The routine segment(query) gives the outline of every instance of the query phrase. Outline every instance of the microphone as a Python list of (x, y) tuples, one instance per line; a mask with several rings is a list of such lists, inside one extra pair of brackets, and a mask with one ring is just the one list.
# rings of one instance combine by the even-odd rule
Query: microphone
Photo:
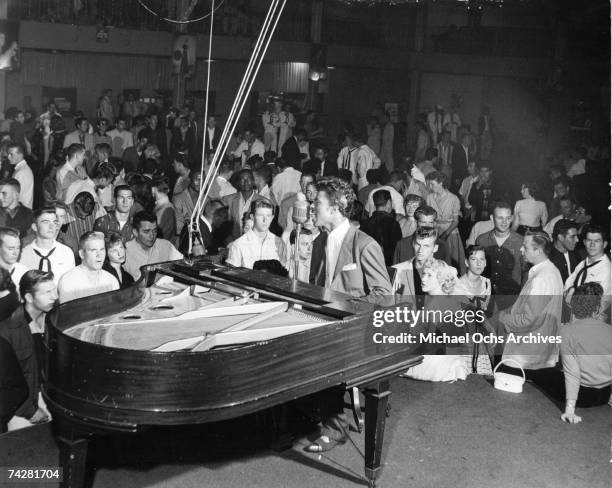
[(298, 191), (297, 195), (297, 199), (293, 206), (292, 219), (294, 223), (300, 225), (306, 223), (308, 219), (310, 205), (309, 205), (304, 194)]

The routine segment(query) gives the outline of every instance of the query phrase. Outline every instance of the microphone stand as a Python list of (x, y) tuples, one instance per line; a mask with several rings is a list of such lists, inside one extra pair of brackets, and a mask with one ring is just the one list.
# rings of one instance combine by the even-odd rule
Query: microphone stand
[(297, 223), (296, 226), (295, 253), (294, 251), (294, 279), (299, 280), (298, 276), (299, 270), (299, 259), (300, 243), (299, 245), (300, 240), (300, 236), (302, 225), (301, 223)]

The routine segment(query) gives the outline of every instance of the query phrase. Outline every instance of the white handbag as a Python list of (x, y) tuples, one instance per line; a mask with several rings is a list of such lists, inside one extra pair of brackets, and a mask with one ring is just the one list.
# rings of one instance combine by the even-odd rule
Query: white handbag
[[(525, 382), (525, 374), (523, 369), (519, 363), (515, 360), (510, 358), (501, 361), (498, 363), (493, 371), (494, 381), (494, 387), (499, 390), (515, 393), (521, 393), (523, 389), (523, 385)], [(512, 374), (496, 371), (503, 362), (512, 362), (516, 364), (521, 371), (522, 375), (522, 378)]]

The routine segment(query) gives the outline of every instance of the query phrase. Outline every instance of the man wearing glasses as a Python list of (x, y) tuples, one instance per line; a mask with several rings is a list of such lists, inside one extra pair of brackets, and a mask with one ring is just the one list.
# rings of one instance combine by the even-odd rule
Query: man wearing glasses
[(75, 267), (75, 261), (73, 251), (67, 246), (56, 241), (57, 232), (57, 228), (60, 224), (54, 206), (47, 206), (36, 210), (34, 213), (34, 221), (32, 228), (35, 234), (35, 240), (23, 248), (20, 262), (25, 265), (28, 269), (35, 269), (53, 273), (55, 283), (58, 283), (63, 274)]

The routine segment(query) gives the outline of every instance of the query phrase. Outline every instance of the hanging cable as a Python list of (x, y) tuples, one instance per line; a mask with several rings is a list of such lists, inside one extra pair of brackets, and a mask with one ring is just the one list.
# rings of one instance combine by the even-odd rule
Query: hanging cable
[[(268, 47), (285, 5), (286, 0), (282, 4), (278, 10), (279, 0), (274, 0), (271, 4), (245, 73), (228, 119), (228, 123), (225, 127), (204, 182), (201, 186), (200, 194), (190, 220), (190, 229), (199, 228), (199, 219), (210, 191), (223, 156), (229, 144), (229, 137), (233, 132), (246, 102), (246, 98), (251, 89)], [(192, 250), (193, 241), (190, 235), (189, 246)], [(204, 150), (202, 156), (204, 166)]]
[(212, 182), (219, 168), (221, 159), (226, 150), (229, 145), (229, 137), (234, 131), (245, 104), (247, 96), (251, 89), (268, 47), (287, 0), (283, 0), (279, 7), (279, 0), (274, 0), (271, 5), (267, 15), (261, 32), (254, 49), (240, 87), (238, 95), (235, 100), (228, 119), (228, 123), (225, 127), (219, 144), (213, 156), (213, 160), (208, 172), (192, 216), (192, 220), (198, 219), (203, 209), (204, 203), (212, 187)]
[[(209, 91), (210, 93), (210, 78), (212, 59), (212, 52), (213, 32), (215, 5), (215, 0), (212, 0), (211, 7), (210, 25), (207, 68), (206, 87), (204, 123), (203, 126), (203, 130), (204, 128), (202, 146), (202, 162), (200, 170), (200, 184), (199, 193), (202, 189), (202, 181), (204, 174), (204, 169), (206, 162), (206, 139), (208, 127)], [(200, 230), (199, 219), (195, 219), (195, 228), (190, 225), (189, 231), (191, 232), (195, 231), (200, 236)], [(192, 255), (193, 240), (190, 236), (188, 240), (188, 255)]]
[(186, 20), (182, 21), (182, 20), (171, 19), (166, 17), (162, 17), (157, 13), (148, 7), (142, 0), (138, 0), (138, 3), (147, 11), (161, 20), (176, 24), (186, 24), (198, 22), (207, 18), (213, 14), (215, 10), (219, 9), (225, 2), (225, 0), (221, 0), (218, 6), (208, 14), (195, 19)]

